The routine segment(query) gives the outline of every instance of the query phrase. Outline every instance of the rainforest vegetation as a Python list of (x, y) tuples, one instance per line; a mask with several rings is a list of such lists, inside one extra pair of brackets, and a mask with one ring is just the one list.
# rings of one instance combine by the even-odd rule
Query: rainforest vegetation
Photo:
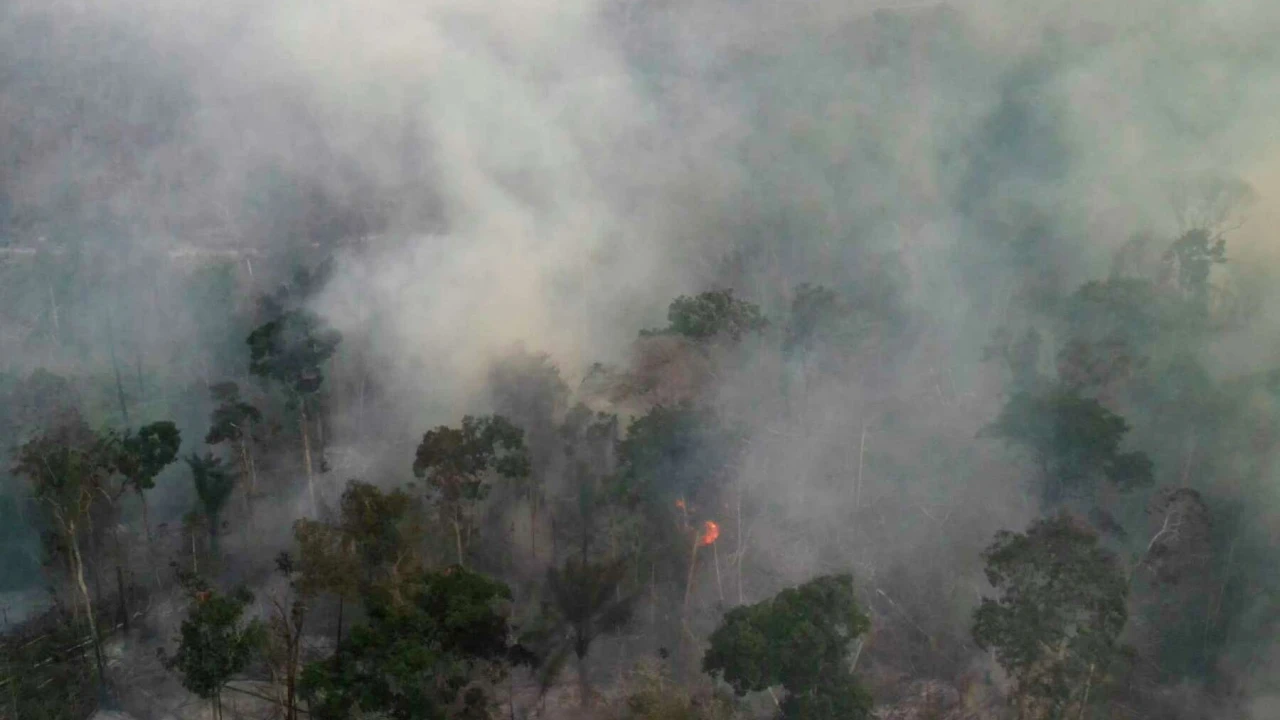
[[(801, 720), (1259, 720), (1280, 714), (1280, 484), (1280, 361), (1272, 242), (1266, 182), (1251, 162), (1272, 150), (1247, 121), (1279, 96), (1270, 40), (1280, 18), (1239, 1), (1210, 19), (1198, 2), (1150, 32), (1117, 15), (1036, 17), (1034, 42), (976, 10), (815, 7), (781, 19), (762, 2), (584, 3), (589, 12), (530, 16), (519, 2), (473, 12), (379, 0), (360, 13), (337, 1), (278, 10), (119, 0), (90, 10), (65, 1), (0, 5), (0, 719), (50, 719)], [(1115, 144), (1101, 117), (1151, 138), (1141, 151)], [(1214, 102), (1213, 119), (1149, 86), (1178, 90)], [(1180, 46), (1206, 22), (1232, 39)]]

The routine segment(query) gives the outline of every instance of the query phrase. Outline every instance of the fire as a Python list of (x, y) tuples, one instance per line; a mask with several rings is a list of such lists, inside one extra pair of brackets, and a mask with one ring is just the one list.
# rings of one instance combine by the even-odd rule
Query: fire
[(712, 521), (705, 521), (704, 528), (701, 538), (700, 545), (705, 546), (713, 544), (718, 538), (720, 531), (718, 524)]
[(675, 506), (682, 511), (686, 509), (685, 501), (682, 499), (677, 499), (675, 502)]

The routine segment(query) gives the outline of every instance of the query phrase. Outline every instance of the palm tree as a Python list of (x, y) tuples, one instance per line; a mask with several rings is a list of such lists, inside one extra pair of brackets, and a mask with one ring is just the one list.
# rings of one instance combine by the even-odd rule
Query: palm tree
[(615, 560), (594, 564), (583, 558), (570, 559), (560, 568), (553, 567), (548, 571), (547, 584), (551, 602), (546, 610), (550, 622), (544, 631), (532, 633), (528, 639), (542, 648), (543, 663), (541, 675), (542, 692), (546, 691), (572, 652), (577, 660), (581, 703), (585, 707), (590, 701), (590, 682), (586, 658), (592, 642), (599, 636), (619, 630), (630, 620), (635, 595), (621, 595), (619, 588), (626, 572), (625, 560)]

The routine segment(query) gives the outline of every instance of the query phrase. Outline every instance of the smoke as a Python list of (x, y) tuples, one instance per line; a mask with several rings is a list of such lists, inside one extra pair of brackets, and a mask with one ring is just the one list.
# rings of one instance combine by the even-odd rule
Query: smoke
[[(0, 129), (10, 161), (0, 182), (0, 238), (19, 246), (80, 236), (119, 270), (119, 283), (78, 288), (79, 319), (48, 314), (38, 283), (15, 292), (31, 313), (10, 312), (1, 339), (15, 369), (49, 363), (40, 338), (74, 322), (97, 329), (86, 349), (95, 372), (111, 373), (104, 328), (110, 308), (119, 348), (135, 348), (140, 368), (188, 367), (189, 347), (214, 344), (227, 352), (202, 357), (199, 372), (165, 369), (153, 396), (243, 370), (234, 350), (245, 328), (216, 326), (225, 295), (188, 293), (188, 278), (159, 281), (153, 294), (129, 286), (166, 253), (230, 251), (240, 287), (262, 290), (281, 277), (275, 264), (252, 266), (255, 249), (281, 265), (320, 246), (336, 253), (334, 276), (310, 303), (346, 336), (339, 360), (357, 365), (381, 387), (376, 408), (339, 407), (337, 447), (369, 455), (354, 427), (387, 428), (387, 457), (363, 458), (368, 467), (407, 468), (404, 446), (427, 428), (483, 406), (490, 364), (517, 344), (549, 354), (573, 387), (595, 361), (626, 364), (638, 329), (659, 325), (672, 296), (727, 284), (777, 316), (801, 282), (823, 283), (849, 294), (882, 284), (896, 290), (914, 331), (861, 366), (815, 380), (799, 398), (779, 388), (788, 363), (764, 351), (745, 350), (715, 381), (721, 413), (749, 428), (751, 441), (737, 478), (760, 510), (752, 543), (762, 550), (751, 594), (761, 595), (825, 568), (853, 563), (872, 586), (888, 569), (972, 566), (991, 529), (1019, 526), (1034, 513), (1021, 496), (1022, 471), (974, 436), (999, 407), (1000, 380), (980, 359), (991, 333), (1021, 313), (1011, 299), (1029, 268), (1038, 268), (1063, 290), (1106, 274), (1116, 251), (1136, 232), (1176, 235), (1184, 212), (1203, 208), (1209, 180), (1244, 180), (1254, 197), (1224, 215), (1234, 276), (1263, 309), (1262, 323), (1214, 352), (1222, 375), (1257, 370), (1276, 348), (1275, 295), (1268, 285), (1280, 160), (1273, 120), (1280, 105), (1279, 6), (1265, 1), (1023, 3), (1009, 0), (942, 3), (617, 0), (228, 0), (11, 0), (0, 7)], [(955, 588), (943, 623), (961, 633), (976, 581)], [(873, 512), (852, 529), (845, 508), (854, 492)], [(197, 437), (208, 408), (195, 406), (183, 421)]]

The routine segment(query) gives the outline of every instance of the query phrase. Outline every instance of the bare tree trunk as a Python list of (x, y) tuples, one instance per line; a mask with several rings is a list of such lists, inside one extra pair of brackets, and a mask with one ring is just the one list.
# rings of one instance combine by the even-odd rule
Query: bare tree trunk
[(531, 554), (533, 560), (536, 564), (537, 558), (536, 529), (537, 523), (537, 497), (531, 490), (530, 495), (530, 513), (531, 519), (530, 532)]
[(74, 562), (76, 582), (80, 591), (86, 614), (96, 661), (100, 688), (105, 691), (105, 665), (90, 595), (84, 576), (84, 563), (79, 548), (75, 524), (68, 524), (68, 537), (70, 541)]
[(339, 593), (338, 600), (338, 607), (334, 656), (335, 664), (335, 669), (340, 668), (340, 646), (342, 641), (343, 625), (344, 597)]
[(256, 493), (256, 469), (254, 465), (253, 460), (242, 432), (242, 436), (239, 440), (239, 446), (244, 473), (247, 480), (246, 501), (249, 512), (252, 513), (252, 502), (253, 498)]
[(137, 388), (139, 401), (143, 400), (145, 391), (142, 368), (142, 360), (140, 352), (135, 352), (135, 366), (137, 378)]
[(742, 499), (743, 493), (741, 473), (738, 471), (736, 501), (736, 542), (737, 546), (736, 559), (738, 604), (744, 604), (744, 598), (742, 568), (742, 561), (745, 550), (745, 534), (742, 522)]
[(464, 554), (461, 525), (461, 508), (455, 510), (455, 515), (453, 522), (457, 560), (459, 566), (465, 567)]
[(115, 350), (115, 343), (114, 328), (110, 313), (108, 313), (107, 326), (109, 345), (109, 352), (112, 364), (116, 382), (117, 395), (123, 419), (126, 426), (130, 423), (129, 418), (121, 373)]
[(59, 310), (52, 282), (47, 285), (49, 294), (54, 345), (60, 343), (61, 339), (59, 315)]
[(712, 543), (713, 553), (713, 558), (715, 570), (715, 574), (718, 592), (718, 596), (721, 604), (723, 605), (725, 600), (723, 586), (721, 578), (720, 566), (718, 558), (718, 550), (715, 543)]
[(584, 708), (588, 707), (590, 703), (590, 686), (587, 663), (585, 654), (577, 656), (577, 658), (580, 699), (580, 705)]
[(867, 432), (867, 425), (865, 420), (862, 425), (857, 466), (857, 472), (855, 477), (854, 500), (854, 507), (855, 511), (860, 509), (860, 499), (862, 487), (863, 473), (863, 463)]
[(308, 420), (305, 405), (305, 399), (300, 404), (299, 414), (300, 426), (302, 436), (304, 465), (308, 483), (309, 492), (313, 515), (318, 514), (318, 505), (316, 496), (308, 426)]
[(1088, 706), (1088, 702), (1091, 686), (1092, 677), (1094, 670), (1094, 665), (1091, 664), (1087, 675), (1083, 698), (1081, 704), (1078, 720), (1083, 720)]
[(116, 566), (116, 572), (118, 591), (118, 600), (119, 612), (123, 629), (126, 634), (129, 632), (129, 615), (122, 568), (118, 563)]
[(655, 564), (651, 561), (651, 571), (649, 584), (651, 605), (650, 620), (651, 629), (656, 627), (656, 610), (657, 606), (656, 583), (656, 573)]
[(215, 558), (218, 556), (218, 523), (216, 517), (211, 515), (207, 517), (209, 536), (209, 548), (211, 556)]
[(152, 540), (151, 530), (149, 520), (149, 510), (144, 491), (139, 488), (136, 492), (140, 500), (146, 540), (149, 548)]

